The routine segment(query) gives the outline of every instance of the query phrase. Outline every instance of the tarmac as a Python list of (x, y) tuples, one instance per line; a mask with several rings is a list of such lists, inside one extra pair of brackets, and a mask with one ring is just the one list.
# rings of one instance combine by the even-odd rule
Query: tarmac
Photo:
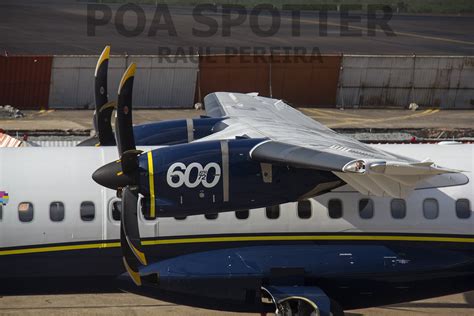
[[(217, 27), (210, 36), (193, 36), (193, 29), (207, 31), (209, 26), (198, 21), (192, 14), (193, 7), (170, 7), (170, 16), (176, 35), (166, 29), (154, 32), (151, 26), (157, 8), (152, 5), (141, 5), (146, 21), (142, 19), (143, 29), (135, 34), (121, 35), (119, 31), (120, 26), (132, 31), (137, 27), (137, 15), (128, 11), (123, 20), (116, 20), (119, 4), (105, 4), (111, 11), (110, 20), (103, 25), (95, 27), (92, 22), (88, 23), (88, 8), (92, 10), (87, 1), (59, 0), (1, 0), (0, 5), (0, 49), (3, 55), (4, 50), (10, 55), (26, 54), (31, 55), (72, 54), (98, 54), (106, 43), (112, 45), (112, 54), (163, 54), (163, 49), (170, 49), (172, 55), (202, 48), (205, 54), (223, 53), (244, 48), (248, 54), (257, 50), (269, 54), (271, 49), (282, 52), (288, 47), (292, 50), (304, 48), (308, 54), (315, 50), (325, 54), (389, 54), (472, 55), (474, 51), (474, 33), (466, 30), (474, 30), (474, 18), (470, 16), (430, 15), (412, 15), (394, 14), (387, 24), (390, 30), (386, 32), (378, 26), (372, 34), (367, 12), (348, 12), (350, 17), (345, 18), (338, 12), (329, 12), (327, 20), (321, 19), (318, 12), (302, 12), (300, 21), (299, 34), (294, 36), (291, 12), (280, 12), (279, 26), (276, 33), (271, 36), (262, 36), (251, 27), (249, 15), (244, 15), (243, 24), (231, 28), (228, 35), (223, 27), (224, 15), (220, 9), (215, 12), (204, 11), (205, 17), (213, 20)], [(258, 15), (258, 29), (270, 30), (273, 21), (268, 14)], [(90, 11), (91, 15), (95, 13), (99, 19), (102, 11)]]
[[(385, 135), (379, 140), (390, 139), (391, 135), (396, 135), (394, 140), (404, 140), (403, 138), (412, 136), (429, 139), (460, 139), (465, 138), (474, 139), (474, 110), (456, 110), (422, 109), (415, 111), (396, 109), (354, 109), (302, 108), (302, 112), (325, 125), (343, 133), (363, 135), (366, 140), (378, 140), (377, 135)], [(0, 119), (0, 129), (7, 131), (10, 135), (21, 137), (24, 133), (29, 135), (86, 136), (91, 134), (93, 111), (87, 110), (43, 110), (41, 111), (23, 111), (25, 117), (14, 119)], [(133, 114), (134, 124), (141, 124), (165, 120), (196, 117), (206, 113), (192, 109), (174, 109), (172, 110), (135, 110)]]
[[(75, 315), (87, 316), (92, 315), (138, 315), (143, 316), (160, 315), (227, 316), (237, 316), (256, 315), (258, 314), (234, 313), (215, 311), (178, 305), (129, 293), (103, 293), (99, 294), (69, 294), (14, 296), (0, 296), (0, 315), (50, 316)], [(432, 299), (376, 308), (347, 311), (345, 316), (424, 316), (429, 315), (452, 316), (470, 316), (474, 314), (474, 292), (470, 292), (464, 295), (453, 295)]]

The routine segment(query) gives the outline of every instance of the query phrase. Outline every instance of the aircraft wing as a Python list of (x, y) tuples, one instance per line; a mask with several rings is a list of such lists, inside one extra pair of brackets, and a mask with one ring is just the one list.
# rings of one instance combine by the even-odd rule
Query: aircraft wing
[(458, 171), (437, 166), (433, 161), (420, 161), (386, 152), (362, 143), (352, 138), (340, 134), (317, 122), (280, 100), (262, 97), (252, 94), (245, 94), (220, 92), (208, 95), (205, 99), (205, 108), (209, 117), (227, 117), (218, 128), (219, 132), (210, 137), (229, 139), (237, 137), (262, 138), (267, 139), (256, 146), (250, 153), (251, 159), (266, 163), (283, 164), (295, 167), (331, 171), (348, 184), (361, 193), (366, 195), (400, 197), (404, 197), (421, 182), (433, 176), (458, 172)]

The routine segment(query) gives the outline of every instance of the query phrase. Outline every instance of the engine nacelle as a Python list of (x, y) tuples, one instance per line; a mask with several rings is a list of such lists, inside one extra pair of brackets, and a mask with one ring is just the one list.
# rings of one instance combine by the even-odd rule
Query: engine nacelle
[(316, 195), (341, 185), (341, 181), (331, 172), (289, 167), (285, 165), (274, 165), (253, 161), (250, 157), (250, 151), (263, 139), (234, 139), (215, 141), (201, 142), (160, 148), (140, 157), (140, 192), (145, 196), (142, 200), (142, 210), (147, 217), (161, 217), (182, 216), (256, 208), (299, 200), (309, 194)]
[(202, 138), (213, 133), (213, 127), (225, 118), (195, 118), (191, 119), (171, 120), (134, 126), (134, 132), (136, 145), (141, 146), (171, 145), (188, 143), (194, 140)]

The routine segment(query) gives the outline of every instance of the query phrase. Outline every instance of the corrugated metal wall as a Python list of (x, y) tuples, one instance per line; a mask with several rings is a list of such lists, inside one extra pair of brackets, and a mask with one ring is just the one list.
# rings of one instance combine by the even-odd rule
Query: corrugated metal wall
[(8, 57), (0, 56), (0, 105), (6, 105), (8, 104), (20, 109), (46, 109), (48, 106), (48, 101), (50, 86), (51, 69), (52, 57), (48, 56), (14, 56)]
[(253, 92), (258, 92), (263, 95), (269, 95), (270, 91), (269, 78), (270, 71), (268, 58), (264, 56), (229, 56), (201, 56), (199, 67), (199, 89), (201, 100), (209, 93), (220, 91), (229, 91), (246, 93)]
[(404, 107), (413, 102), (423, 106), (458, 109), (474, 108), (474, 57), (462, 57), (376, 56), (343, 56), (343, 66), (338, 95), (338, 105), (354, 107), (392, 106)]
[(339, 71), (341, 64), (341, 56), (269, 56), (257, 55), (255, 56), (203, 56), (200, 60), (199, 93), (201, 99), (209, 93), (218, 91), (257, 92), (261, 95), (284, 99), (293, 104), (301, 106), (334, 106), (336, 102), (337, 87), (339, 78)]
[[(198, 67), (198, 57), (180, 58), (167, 58), (155, 56), (112, 56), (109, 63), (108, 90), (110, 100), (115, 100), (120, 79), (127, 66), (132, 62), (137, 62), (137, 70), (134, 88), (134, 106), (141, 108), (153, 107), (158, 108), (176, 108), (189, 107), (193, 106)], [(52, 69), (52, 82), (50, 94), (50, 106), (56, 108), (92, 108), (94, 100), (94, 72), (98, 56), (55, 56)]]
[(74, 147), (78, 145), (81, 141), (75, 140), (76, 141), (58, 140), (44, 140), (42, 141), (33, 141), (33, 142), (36, 146), (43, 147)]
[[(114, 56), (110, 59), (109, 72), (109, 95), (111, 100), (116, 99), (118, 83), (126, 67), (133, 61), (138, 67), (134, 92), (134, 103), (137, 107), (172, 108), (191, 107), (195, 100), (201, 100), (206, 94), (217, 91), (258, 92), (262, 95), (280, 98), (299, 106), (321, 106), (372, 107), (385, 106), (406, 107), (411, 101), (424, 106), (457, 109), (474, 108), (474, 57), (398, 56), (362, 56), (348, 55), (343, 57), (337, 56), (320, 56), (311, 58), (299, 56), (200, 56), (170, 58), (155, 56)], [(16, 56), (12, 57), (0, 57), (0, 105), (9, 104), (24, 109), (57, 108), (91, 108), (93, 104), (94, 71), (98, 56), (56, 56), (52, 57)]]
[(336, 103), (337, 89), (342, 57), (340, 56), (316, 56), (312, 57), (306, 56), (287, 56), (275, 57), (272, 58), (272, 69), (271, 84), (273, 93), (273, 97), (283, 99), (293, 104), (300, 106), (312, 107), (323, 106), (334, 106)]

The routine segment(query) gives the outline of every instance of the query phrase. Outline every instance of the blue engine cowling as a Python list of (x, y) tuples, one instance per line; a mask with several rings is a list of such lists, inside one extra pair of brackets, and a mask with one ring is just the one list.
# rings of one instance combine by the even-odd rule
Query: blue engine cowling
[(213, 127), (225, 118), (195, 118), (191, 119), (171, 120), (134, 126), (134, 133), (136, 145), (141, 146), (171, 145), (188, 143), (194, 140), (202, 138), (213, 133)]
[(235, 139), (228, 140), (201, 142), (160, 148), (140, 157), (140, 192), (145, 196), (142, 200), (142, 210), (147, 217), (168, 217), (221, 212), (242, 209), (256, 208), (299, 200), (309, 192), (317, 194), (316, 187), (321, 184), (329, 184), (324, 186), (324, 190), (329, 190), (341, 185), (341, 181), (331, 172), (297, 168), (293, 168), (283, 165), (270, 165), (251, 160), (249, 152), (263, 139)]

